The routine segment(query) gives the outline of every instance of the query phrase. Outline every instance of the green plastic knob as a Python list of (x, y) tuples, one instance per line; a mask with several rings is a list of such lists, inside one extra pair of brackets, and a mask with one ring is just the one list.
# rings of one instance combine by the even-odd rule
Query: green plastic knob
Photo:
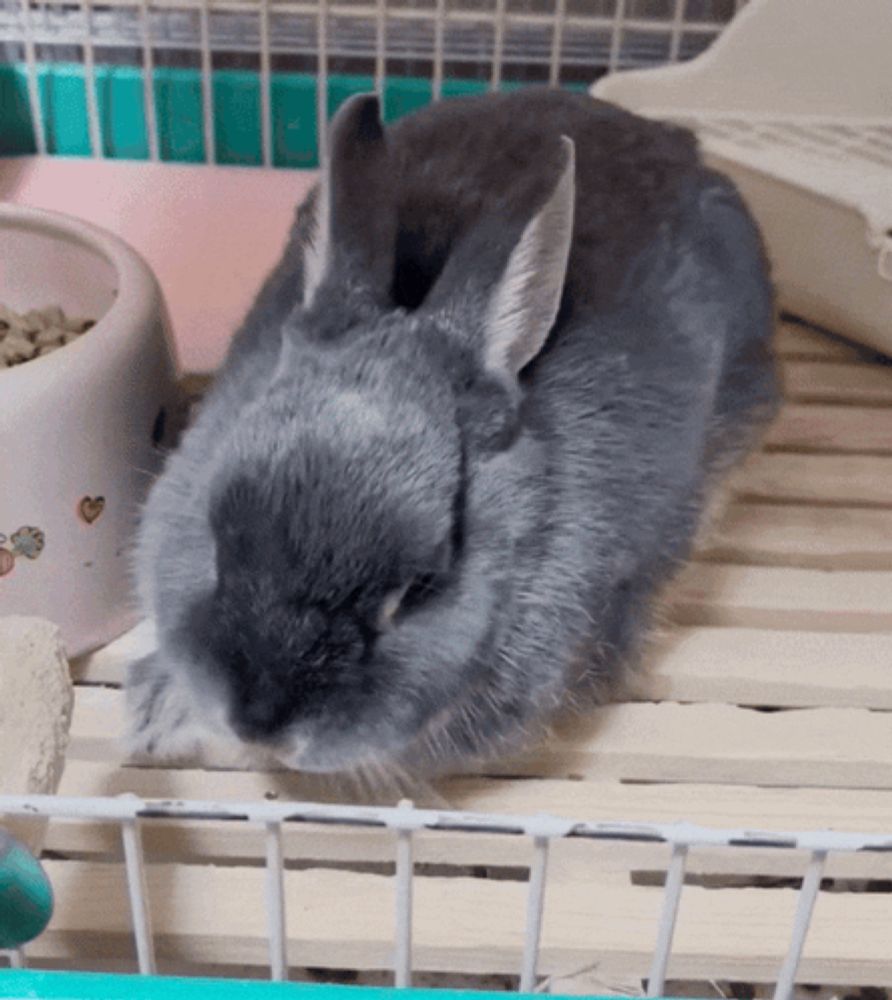
[(0, 828), (0, 949), (15, 949), (37, 937), (48, 926), (53, 910), (53, 895), (50, 883), (41, 865), (21, 843)]

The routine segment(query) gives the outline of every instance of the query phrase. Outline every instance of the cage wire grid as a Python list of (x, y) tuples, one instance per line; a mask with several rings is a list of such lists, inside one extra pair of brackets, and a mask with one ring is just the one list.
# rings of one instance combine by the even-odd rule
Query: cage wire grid
[[(157, 970), (140, 823), (144, 820), (225, 821), (257, 825), (265, 829), (265, 899), (271, 980), (284, 981), (288, 976), (287, 937), (282, 830), (285, 824), (309, 823), (387, 829), (395, 834), (395, 921), (393, 973), (396, 988), (408, 988), (412, 982), (413, 836), (420, 831), (445, 831), (464, 834), (496, 834), (529, 838), (533, 846), (527, 888), (525, 927), (518, 991), (528, 994), (536, 988), (548, 872), (549, 848), (556, 839), (573, 838), (604, 842), (634, 841), (665, 844), (671, 849), (646, 996), (661, 997), (664, 991), (689, 850), (694, 847), (767, 848), (808, 852), (809, 859), (799, 890), (789, 944), (775, 983), (774, 1000), (790, 1000), (829, 853), (892, 852), (892, 836), (825, 831), (789, 832), (710, 828), (688, 823), (578, 822), (546, 815), (518, 816), (419, 809), (404, 800), (396, 808), (288, 802), (236, 802), (147, 800), (128, 794), (116, 797), (0, 796), (0, 816), (116, 822), (120, 828), (132, 926), (140, 974), (153, 975)], [(6, 953), (13, 967), (25, 968), (25, 953), (22, 949)]]
[(83, 74), (89, 153), (95, 157), (107, 156), (103, 119), (97, 98), (97, 69), (101, 62), (134, 67), (142, 73), (142, 98), (148, 160), (160, 161), (157, 97), (151, 82), (158, 64), (195, 66), (200, 74), (203, 160), (217, 162), (214, 76), (221, 66), (250, 69), (259, 76), (260, 163), (274, 165), (272, 86), (277, 66), (290, 62), (313, 69), (316, 85), (316, 148), (324, 150), (330, 113), (329, 91), (334, 65), (363, 65), (380, 95), (398, 66), (423, 67), (433, 101), (441, 99), (454, 66), (471, 76), (474, 90), (498, 89), (531, 74), (537, 83), (587, 85), (604, 73), (627, 67), (673, 62), (693, 57), (707, 47), (746, 0), (123, 0), (56, 2), (41, 0), (0, 0), (0, 63), (24, 63), (36, 152), (51, 152), (41, 97), (41, 68), (64, 60), (80, 67)]

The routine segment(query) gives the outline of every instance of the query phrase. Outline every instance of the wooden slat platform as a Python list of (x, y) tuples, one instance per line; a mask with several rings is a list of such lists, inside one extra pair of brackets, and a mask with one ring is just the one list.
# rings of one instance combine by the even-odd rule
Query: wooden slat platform
[[(788, 402), (764, 446), (735, 480), (736, 502), (670, 591), (667, 603), (674, 623), (658, 638), (628, 699), (559, 730), (546, 745), (475, 776), (456, 777), (417, 793), (420, 801), (482, 811), (555, 814), (583, 819), (688, 820), (706, 825), (785, 830), (827, 829), (892, 833), (892, 367), (838, 338), (787, 322), (777, 334)], [(261, 831), (230, 822), (146, 823), (150, 895), (162, 962), (259, 966), (266, 962)], [(528, 841), (492, 835), (422, 834), (417, 843), (416, 968), (437, 972), (514, 973), (519, 969)], [(340, 969), (383, 968), (390, 962), (394, 844), (386, 832), (306, 825), (285, 832), (290, 961)], [(662, 845), (567, 842), (555, 845), (543, 943), (542, 974), (568, 975), (593, 963), (627, 977), (647, 976), (668, 852)], [(791, 932), (795, 892), (785, 884), (766, 885), (765, 880), (800, 878), (807, 859), (796, 851), (715, 849), (693, 850), (688, 871), (696, 882), (684, 891), (670, 977), (770, 982), (776, 974)], [(125, 759), (118, 739), (123, 723), (122, 669), (152, 645), (151, 629), (145, 625), (75, 665), (78, 690), (63, 794), (225, 799), (337, 797), (343, 790), (307, 776), (135, 765)], [(34, 961), (132, 957), (117, 830), (92, 822), (55, 822), (49, 832), (50, 871), (60, 902), (50, 932), (31, 948)], [(892, 986), (892, 854), (831, 856), (826, 875), (838, 882), (821, 893), (800, 980), (827, 984)]]

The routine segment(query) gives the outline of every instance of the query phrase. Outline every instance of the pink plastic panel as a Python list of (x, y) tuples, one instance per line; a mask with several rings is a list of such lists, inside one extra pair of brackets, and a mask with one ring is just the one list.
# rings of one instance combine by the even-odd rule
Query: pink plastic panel
[(280, 254), (297, 204), (304, 198), (316, 175), (312, 173), (266, 169), (36, 158), (0, 160), (0, 199), (73, 214), (117, 233), (145, 257), (160, 281), (171, 312), (178, 359), (184, 371), (208, 371), (219, 365), (229, 341), (265, 276)]

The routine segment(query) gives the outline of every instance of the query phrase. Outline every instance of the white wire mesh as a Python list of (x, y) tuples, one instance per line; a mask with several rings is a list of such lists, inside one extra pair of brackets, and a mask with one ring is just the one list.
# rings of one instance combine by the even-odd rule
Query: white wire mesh
[(793, 994), (793, 988), (803, 949), (818, 893), (827, 856), (827, 852), (823, 850), (815, 850), (812, 855), (798, 898), (791, 943), (779, 975), (774, 995), (774, 1000), (788, 1000)]
[(102, 130), (98, 107), (94, 49), (92, 22), (92, 0), (84, 0), (82, 11), (83, 17), (83, 59), (85, 79), (85, 92), (91, 152), (94, 158), (101, 158), (104, 154)]
[(214, 104), (212, 58), (212, 54), (210, 38), (210, 0), (201, 0), (200, 13), (201, 50), (202, 96), (203, 126), (206, 162), (213, 163), (216, 159), (216, 141), (214, 123)]
[(40, 101), (37, 63), (33, 24), (29, 0), (20, 0), (20, 23), (21, 39), (23, 43), (27, 67), (27, 78), (29, 107), (34, 130), (36, 150), (40, 154), (45, 154), (47, 150), (47, 142)]
[(560, 81), (561, 62), (563, 45), (563, 35), (566, 16), (566, 0), (555, 0), (554, 20), (550, 63), (549, 82), (551, 86), (557, 86)]
[[(504, 57), (507, 64), (550, 66), (556, 20), (563, 19), (562, 62), (590, 67), (593, 72), (606, 68), (611, 39), (597, 35), (619, 25), (626, 35), (618, 63), (627, 66), (666, 62), (671, 54), (667, 39), (677, 35), (677, 58), (689, 58), (719, 34), (734, 12), (730, 0), (682, 4), (683, 12), (673, 5), (671, 17), (664, 14), (665, 0), (653, 8), (627, 0), (616, 0), (609, 5), (571, 3), (562, 15), (557, 0), (512, 0), (506, 7), (511, 24), (525, 27), (523, 34), (510, 39)], [(335, 0), (329, 4), (331, 18), (338, 21), (332, 29), (329, 48), (333, 56), (374, 59), (381, 16), (391, 22), (394, 36), (392, 50), (409, 60), (432, 60), (435, 42), (429, 29), (435, 17), (434, 4), (419, 6), (407, 0), (391, 0), (383, 14), (378, 0)], [(257, 15), (259, 0), (206, 0), (212, 22), (208, 41), (213, 52), (260, 52), (262, 41)], [(481, 43), (481, 28), (491, 30), (501, 15), (497, 4), (485, 5), (467, 0), (450, 0), (446, 10), (449, 23), (468, 30), (451, 32), (445, 44), (445, 61), (490, 64), (492, 48)], [(205, 0), (170, 0), (150, 7), (151, 37), (158, 50), (200, 52), (203, 47), (202, 29), (195, 16), (205, 7)], [(268, 0), (274, 29), (270, 39), (270, 53), (314, 56), (318, 42), (311, 24), (319, 9), (318, 0)], [(63, 5), (59, 0), (29, 0), (28, 7), (34, 19), (34, 39), (37, 44), (58, 47), (82, 45), (83, 8), (92, 0), (77, 0)], [(138, 18), (120, 16), (139, 7), (143, 0), (106, 0), (91, 11), (91, 42), (105, 49), (139, 49), (143, 38)], [(0, 44), (25, 41), (20, 12), (27, 0), (0, 0)]]
[(375, 43), (375, 89), (379, 96), (384, 97), (384, 84), (386, 73), (387, 21), (387, 7), (386, 0), (377, 0), (375, 23), (376, 28)]
[(432, 72), (432, 95), (435, 102), (441, 98), (444, 73), (444, 63), (445, 59), (444, 50), (447, 9), (446, 0), (435, 0), (433, 57)]
[(648, 995), (659, 995), (664, 985), (680, 898), (683, 892), (685, 860), (689, 848), (699, 846), (735, 848), (758, 847), (810, 852), (811, 859), (801, 887), (790, 943), (777, 982), (774, 1000), (790, 1000), (827, 857), (831, 852), (892, 851), (892, 835), (828, 832), (768, 832), (751, 829), (716, 829), (683, 823), (661, 824), (574, 821), (545, 816), (516, 816), (415, 809), (408, 801), (392, 808), (290, 802), (255, 802), (151, 801), (128, 795), (115, 798), (73, 798), (49, 796), (0, 796), (0, 815), (77, 819), (98, 819), (121, 823), (128, 885), (140, 971), (151, 974), (155, 967), (143, 854), (138, 825), (142, 818), (201, 821), (227, 820), (262, 825), (267, 831), (267, 904), (269, 913), (271, 974), (274, 979), (287, 976), (285, 899), (282, 884), (284, 864), (281, 837), (282, 824), (311, 822), (389, 828), (396, 836), (394, 976), (397, 987), (412, 984), (412, 904), (414, 877), (412, 837), (419, 830), (437, 830), (470, 835), (492, 833), (531, 838), (533, 845), (527, 900), (525, 945), (521, 959), (520, 988), (525, 991), (535, 988), (547, 881), (549, 847), (555, 839), (571, 838), (603, 842), (626, 841), (665, 843), (672, 848), (658, 928)]
[(412, 911), (414, 866), (412, 836), (412, 829), (400, 829), (397, 834), (396, 875), (395, 881), (396, 899), (396, 914), (394, 976), (395, 985), (399, 988), (411, 987), (412, 975)]
[(328, 93), (329, 63), (328, 35), (329, 23), (329, 5), (328, 0), (318, 0), (317, 21), (317, 36), (318, 46), (316, 54), (317, 62), (317, 111), (316, 116), (317, 144), (321, 158), (327, 152)]
[(611, 37), (608, 67), (610, 72), (616, 71), (620, 65), (620, 58), (625, 22), (625, 8), (626, 0), (616, 0), (615, 16), (611, 25)]
[(285, 908), (284, 877), (284, 862), (281, 822), (271, 822), (266, 824), (266, 899), (268, 918), (271, 979), (281, 981), (287, 979), (287, 932)]
[(151, 20), (148, 0), (141, 0), (140, 9), (140, 28), (142, 36), (142, 62), (144, 74), (143, 86), (144, 106), (149, 156), (151, 161), (158, 161), (160, 157), (159, 150), (157, 114), (154, 85), (154, 56), (151, 31)]
[(269, 12), (269, 0), (260, 0), (259, 20), (260, 24), (260, 57), (261, 141), (263, 164), (268, 167), (272, 165), (273, 159), (272, 126), (272, 93), (271, 54)]
[(121, 823), (121, 830), (134, 936), (136, 945), (139, 970), (142, 974), (153, 974), (156, 970), (146, 878), (144, 853), (137, 818), (128, 818)]
[(687, 5), (687, 0), (674, 0), (674, 12), (671, 25), (669, 60), (673, 62), (677, 61), (680, 53)]
[(495, 91), (499, 89), (501, 82), (504, 52), (507, 6), (507, 0), (495, 0), (495, 11), (492, 65), (490, 80), (490, 89)]
[[(165, 125), (171, 107), (155, 105), (158, 68), (201, 68), (201, 133), (206, 163), (244, 156), (226, 149), (228, 132), (245, 134), (239, 123), (228, 129), (217, 120), (215, 89), (220, 69), (246, 68), (258, 74), (257, 161), (269, 167), (285, 155), (276, 147), (284, 130), (277, 126), (274, 77), (283, 58), (316, 75), (316, 150), (324, 156), (328, 119), (335, 102), (329, 85), (337, 74), (369, 74), (378, 93), (384, 95), (390, 77), (428, 77), (434, 101), (442, 97), (447, 80), (458, 75), (464, 88), (488, 84), (491, 90), (522, 82), (587, 85), (605, 71), (691, 58), (715, 39), (740, 4), (739, 0), (494, 0), (490, 3), (471, 0), (211, 0), (70, 0), (0, 0), (0, 61), (15, 62), (24, 56), (28, 85), (28, 100), (37, 152), (54, 151), (56, 110), (42, 102), (40, 77), (57, 63), (82, 65), (89, 151), (95, 156), (116, 155), (113, 117), (108, 115), (108, 101), (114, 101), (115, 73), (106, 73), (104, 66), (137, 65), (142, 72), (146, 154), (151, 161), (171, 157)], [(96, 95), (99, 71), (105, 100)], [(111, 132), (103, 135), (103, 114)]]
[(535, 987), (541, 934), (550, 840), (546, 837), (540, 835), (534, 839), (534, 854), (530, 869), (525, 939), (520, 981), (520, 991), (531, 992)]
[(654, 956), (648, 981), (647, 996), (652, 998), (662, 996), (664, 991), (666, 975), (679, 904), (684, 881), (684, 874), (688, 851), (687, 844), (675, 843), (673, 849), (665, 883), (663, 905)]

